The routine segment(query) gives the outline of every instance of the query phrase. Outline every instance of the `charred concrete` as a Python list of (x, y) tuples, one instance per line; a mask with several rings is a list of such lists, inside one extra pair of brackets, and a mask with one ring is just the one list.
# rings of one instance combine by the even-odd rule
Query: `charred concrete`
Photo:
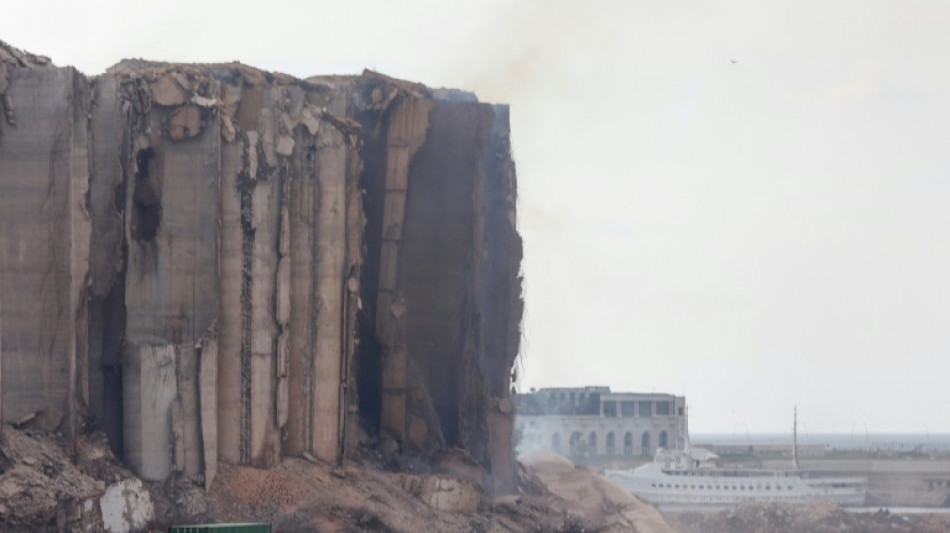
[(102, 424), (114, 449), (142, 478), (160, 480), (174, 473), (211, 484), (219, 459), (261, 467), (275, 466), (283, 456), (310, 456), (333, 464), (379, 446), (393, 464), (460, 473), (501, 492), (513, 488), (511, 370), (519, 348), (521, 311), (521, 241), (516, 228), (516, 184), (508, 137), (507, 107), (482, 104), (466, 92), (442, 91), (368, 72), (358, 76), (297, 79), (236, 64), (179, 65), (126, 60), (93, 79), (0, 44), (0, 104), (6, 119), (0, 142), (1, 245), (0, 358), (3, 421), (14, 422), (43, 412), (52, 425)]

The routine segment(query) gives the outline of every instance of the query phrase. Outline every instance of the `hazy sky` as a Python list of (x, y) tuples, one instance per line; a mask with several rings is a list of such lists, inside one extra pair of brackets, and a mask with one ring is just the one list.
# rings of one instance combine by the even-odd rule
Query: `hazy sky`
[(233, 60), (297, 75), (358, 72), (365, 67), (428, 84), (475, 90), (483, 101), (510, 102), (520, 193), (520, 228), (524, 237), (527, 306), (521, 387), (603, 384), (618, 390), (657, 391), (687, 395), (693, 431), (787, 431), (795, 403), (806, 431), (950, 432), (950, 36), (950, 1), (794, 1), (481, 1), (477, 2), (393, 1), (135, 2), (37, 0), (7, 3), (0, 11), (0, 39), (94, 75), (124, 57), (201, 62)]

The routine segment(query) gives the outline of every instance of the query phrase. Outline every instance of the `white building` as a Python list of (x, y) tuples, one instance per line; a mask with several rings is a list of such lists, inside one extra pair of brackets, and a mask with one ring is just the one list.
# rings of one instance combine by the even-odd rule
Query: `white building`
[(683, 449), (686, 434), (685, 397), (667, 394), (649, 393), (614, 393), (607, 387), (588, 386), (576, 388), (544, 388), (516, 396), (516, 414), (515, 427), (518, 451), (537, 449), (547, 449), (570, 456), (651, 456), (658, 447)]

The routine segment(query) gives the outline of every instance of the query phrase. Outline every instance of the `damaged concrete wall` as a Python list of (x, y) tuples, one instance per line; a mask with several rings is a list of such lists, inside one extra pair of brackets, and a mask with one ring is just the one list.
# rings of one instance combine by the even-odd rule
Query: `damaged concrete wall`
[(18, 423), (47, 412), (72, 427), (84, 418), (103, 425), (116, 452), (146, 479), (165, 479), (173, 470), (211, 484), (218, 458), (267, 468), (286, 455), (311, 454), (324, 462), (359, 457), (361, 447), (392, 438), (401, 450), (397, 462), (459, 449), (502, 490), (510, 489), (513, 471), (510, 373), (521, 336), (521, 242), (515, 227), (515, 177), (510, 155), (507, 108), (479, 103), (472, 94), (435, 90), (371, 73), (350, 77), (316, 77), (304, 81), (239, 65), (173, 65), (126, 60), (93, 80), (2, 44), (0, 48), (0, 101), (5, 121), (0, 138), (0, 236), (3, 291), (0, 297), (3, 420)]
[[(520, 340), (521, 297), (518, 273), (522, 246), (515, 230), (515, 184), (508, 137), (507, 108), (466, 101), (415, 98), (398, 101), (389, 121), (376, 321), (376, 335), (382, 347), (383, 377), (382, 423), (385, 430), (418, 449), (461, 447), (483, 466), (514, 463), (510, 450), (512, 414), (509, 398), (509, 375)], [(498, 488), (511, 487), (513, 482), (506, 468), (493, 469)]]
[(90, 226), (85, 204), (89, 185), (89, 132), (86, 118), (90, 105), (90, 87), (83, 76), (71, 68), (50, 68), (48, 60), (0, 46), (0, 210), (0, 297), (2, 312), (2, 393), (3, 421), (21, 423), (32, 421), (43, 429), (75, 432), (74, 403), (68, 398), (83, 396), (76, 378), (87, 347), (84, 328), (86, 319), (85, 288), (89, 262)]

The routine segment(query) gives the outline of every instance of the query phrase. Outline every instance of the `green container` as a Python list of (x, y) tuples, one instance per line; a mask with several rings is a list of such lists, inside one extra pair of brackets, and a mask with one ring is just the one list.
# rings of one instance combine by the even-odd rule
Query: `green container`
[(175, 526), (168, 529), (168, 533), (271, 533), (271, 528), (270, 524), (262, 523), (234, 523), (230, 524), (215, 524), (195, 525)]

